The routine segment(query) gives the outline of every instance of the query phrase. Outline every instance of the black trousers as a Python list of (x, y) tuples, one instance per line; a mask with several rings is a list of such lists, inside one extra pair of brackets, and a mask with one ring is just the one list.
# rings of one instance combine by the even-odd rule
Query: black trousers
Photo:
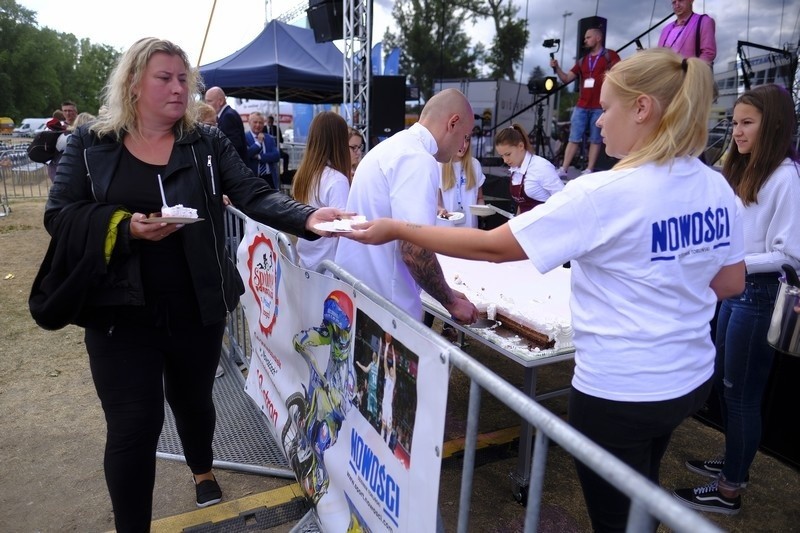
[(120, 533), (149, 531), (152, 512), (152, 502), (156, 465), (155, 454), (164, 419), (164, 397), (172, 409), (188, 466), (195, 475), (210, 471), (213, 462), (212, 443), (216, 418), (212, 395), (216, 367), (219, 361), (225, 321), (211, 326), (169, 331), (161, 328), (117, 326), (111, 331), (86, 328), (85, 338), (93, 380), (106, 417), (107, 429), (104, 469), (115, 517), (116, 530)]
[[(684, 420), (703, 406), (711, 391), (712, 379), (708, 381), (690, 393), (676, 399), (654, 402), (622, 402), (603, 399), (587, 395), (572, 388), (569, 400), (569, 424), (654, 483), (658, 485), (660, 463), (669, 443), (672, 433)], [(599, 532), (625, 532), (630, 502), (629, 498), (614, 488), (590, 469), (576, 460), (575, 464), (594, 531)], [(654, 523), (653, 530), (658, 526)]]
[(282, 166), (281, 175), (289, 170), (289, 164), (290, 156), (287, 152), (282, 149), (279, 150), (280, 153), (280, 157), (282, 161)]

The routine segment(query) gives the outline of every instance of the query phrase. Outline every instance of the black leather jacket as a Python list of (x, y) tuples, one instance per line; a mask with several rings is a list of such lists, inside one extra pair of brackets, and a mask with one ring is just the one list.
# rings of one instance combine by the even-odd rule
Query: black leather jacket
[[(181, 198), (184, 205), (194, 208), (205, 221), (182, 228), (184, 248), (203, 323), (210, 324), (224, 319), (227, 312), (234, 309), (243, 290), (243, 284), (225, 247), (223, 192), (235, 206), (251, 218), (279, 230), (313, 240), (319, 236), (305, 231), (306, 220), (316, 210), (269, 187), (244, 164), (233, 146), (217, 128), (205, 125), (177, 140), (162, 178), (167, 198)], [(57, 214), (67, 205), (86, 200), (107, 204), (107, 193), (116, 173), (122, 153), (122, 143), (110, 137), (99, 138), (84, 126), (71, 135), (58, 167), (45, 209), (44, 224), (51, 236), (56, 233), (53, 225)], [(129, 219), (120, 224), (116, 243), (106, 275), (92, 288), (77, 325), (104, 327), (114, 322), (102, 308), (108, 306), (144, 304), (136, 240), (130, 238)]]

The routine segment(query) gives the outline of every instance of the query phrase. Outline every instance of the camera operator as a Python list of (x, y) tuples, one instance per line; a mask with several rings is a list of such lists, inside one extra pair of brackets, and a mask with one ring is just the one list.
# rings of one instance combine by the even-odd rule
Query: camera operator
[(607, 70), (621, 59), (615, 51), (605, 48), (603, 31), (599, 28), (588, 28), (584, 36), (584, 48), (590, 52), (581, 57), (567, 73), (560, 68), (557, 59), (551, 58), (550, 65), (563, 83), (567, 84), (580, 77), (580, 92), (578, 102), (572, 113), (569, 140), (565, 153), (563, 164), (558, 170), (559, 177), (567, 177), (567, 171), (588, 126), (589, 130), (589, 140), (588, 165), (583, 173), (589, 173), (593, 171), (598, 158), (602, 142), (600, 131), (596, 124), (602, 112), (599, 100), (601, 87)]

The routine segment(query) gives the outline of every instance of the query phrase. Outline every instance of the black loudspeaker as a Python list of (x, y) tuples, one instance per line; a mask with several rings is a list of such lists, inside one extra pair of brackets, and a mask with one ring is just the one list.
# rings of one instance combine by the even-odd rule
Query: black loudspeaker
[[(583, 48), (583, 42), (586, 31), (591, 28), (599, 28), (602, 32), (604, 36), (604, 44), (607, 33), (607, 19), (599, 16), (594, 16), (581, 19), (578, 22), (577, 47), (576, 56), (575, 54), (576, 61), (587, 53), (589, 52)], [(565, 71), (570, 69), (562, 67)]]
[(371, 137), (387, 137), (405, 129), (405, 103), (406, 95), (405, 76), (373, 76), (370, 87), (369, 131)]
[(309, 2), (309, 7), (306, 12), (309, 24), (314, 33), (315, 41), (319, 43), (343, 39), (343, 1), (330, 0), (324, 1), (318, 0)]

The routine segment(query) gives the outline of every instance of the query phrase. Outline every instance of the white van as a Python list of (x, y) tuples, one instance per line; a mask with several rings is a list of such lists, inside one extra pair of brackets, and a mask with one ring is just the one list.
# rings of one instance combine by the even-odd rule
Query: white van
[(12, 135), (14, 137), (33, 137), (37, 131), (43, 129), (50, 118), (24, 118), (18, 127), (14, 128)]

